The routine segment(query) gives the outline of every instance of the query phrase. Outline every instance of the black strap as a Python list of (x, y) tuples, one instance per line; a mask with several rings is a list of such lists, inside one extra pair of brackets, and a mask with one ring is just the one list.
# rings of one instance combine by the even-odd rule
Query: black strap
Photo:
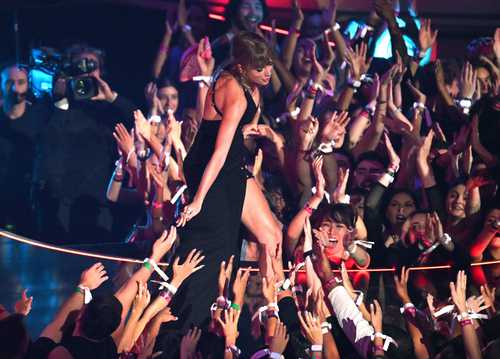
[(218, 77), (214, 82), (212, 86), (212, 104), (217, 114), (222, 117), (223, 115), (221, 111), (219, 109), (216, 104), (215, 97), (215, 91), (216, 83), (218, 79)]

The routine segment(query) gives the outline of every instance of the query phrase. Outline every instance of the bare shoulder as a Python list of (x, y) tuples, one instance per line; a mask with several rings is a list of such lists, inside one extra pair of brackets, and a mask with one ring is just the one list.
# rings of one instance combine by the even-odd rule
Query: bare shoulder
[(58, 346), (52, 350), (49, 354), (47, 358), (50, 359), (74, 359), (67, 349), (62, 346)]
[(233, 75), (227, 72), (223, 72), (217, 81), (216, 88), (216, 93), (219, 93), (225, 97), (229, 98), (234, 99), (240, 96), (244, 96), (243, 88), (241, 86)]

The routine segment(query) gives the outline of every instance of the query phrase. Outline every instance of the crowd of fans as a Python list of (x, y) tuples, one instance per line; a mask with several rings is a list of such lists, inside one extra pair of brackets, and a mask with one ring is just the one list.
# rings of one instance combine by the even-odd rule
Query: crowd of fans
[[(138, 269), (123, 265), (120, 288), (113, 294), (92, 296), (91, 292), (109, 278), (100, 262), (83, 272), (75, 290), (36, 340), (30, 340), (24, 323), (34, 301), (24, 292), (13, 314), (0, 310), (0, 358), (112, 358), (116, 357), (251, 358), (500, 358), (500, 318), (496, 311), (496, 288), (500, 282), (500, 264), (476, 265), (472, 263), (500, 260), (499, 142), (496, 137), (500, 130), (500, 28), (492, 37), (473, 40), (457, 60), (438, 57), (439, 36), (429, 19), (418, 19), (413, 6), (398, 12), (390, 0), (375, 0), (366, 19), (337, 24), (335, 0), (324, 10), (304, 15), (297, 0), (293, 0), (288, 35), (279, 42), (275, 32), (263, 33), (259, 26), (269, 13), (263, 0), (231, 0), (225, 12), (227, 33), (215, 39), (208, 39), (208, 10), (200, 4), (187, 5), (181, 0), (175, 25), (168, 22), (153, 65), (152, 80), (144, 86), (148, 108), (141, 111), (104, 81), (102, 52), (88, 46), (76, 45), (67, 50), (70, 58), (93, 58), (100, 66), (90, 74), (98, 80), (99, 92), (91, 101), (68, 101), (56, 84), (51, 99), (29, 103), (27, 71), (17, 63), (5, 66), (1, 73), (2, 111), (0, 115), (0, 225), (18, 233), (56, 242), (100, 240), (127, 214), (119, 208), (140, 208), (139, 218), (127, 238), (147, 257)], [(162, 324), (179, 320), (168, 305), (185, 279), (203, 269), (203, 252), (193, 251), (180, 263), (174, 252), (179, 239), (175, 227), (177, 216), (190, 195), (183, 176), (183, 163), (202, 120), (207, 94), (218, 69), (227, 62), (232, 38), (242, 32), (254, 32), (266, 39), (273, 52), (272, 82), (263, 90), (258, 116), (242, 129), (248, 151), (247, 168), (258, 182), (280, 224), (283, 235), (279, 256), (273, 257), (272, 276), (259, 276), (264, 306), (254, 309), (245, 295), (250, 269), (237, 269), (240, 259), (232, 257), (221, 263), (218, 285), (219, 294), (210, 310), (211, 321), (201, 328), (195, 327), (173, 339), (168, 332), (162, 339)], [(242, 231), (244, 256), (260, 250), (253, 237)], [(255, 341), (247, 348), (238, 339), (242, 326), (251, 331)], [(170, 280), (157, 264), (169, 261)], [(395, 271), (375, 275), (370, 268), (391, 268)], [(444, 269), (415, 268), (445, 265)]]

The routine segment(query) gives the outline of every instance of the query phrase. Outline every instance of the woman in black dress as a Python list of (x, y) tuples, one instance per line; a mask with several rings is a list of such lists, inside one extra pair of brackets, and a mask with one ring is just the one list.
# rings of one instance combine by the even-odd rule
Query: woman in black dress
[(269, 49), (264, 39), (254, 33), (242, 33), (234, 38), (232, 46), (232, 62), (215, 81), (207, 95), (202, 123), (184, 163), (184, 171), (192, 202), (184, 208), (178, 221), (178, 226), (185, 226), (180, 232), (181, 243), (178, 250), (180, 258), (194, 248), (203, 250), (205, 268), (192, 277), (190, 282), (183, 286), (174, 306), (184, 325), (201, 324), (209, 315), (209, 306), (214, 301), (217, 290), (217, 279), (221, 260), (228, 260), (230, 256), (239, 254), (238, 237), (241, 222), (253, 233), (259, 242), (265, 260), (260, 263), (265, 276), (273, 276), (270, 262), (281, 242), (281, 230), (268, 205), (263, 194), (252, 177), (246, 169), (244, 159), (246, 150), (244, 146), (243, 126), (251, 123), (258, 116), (260, 99), (258, 87), (268, 85), (273, 67)]

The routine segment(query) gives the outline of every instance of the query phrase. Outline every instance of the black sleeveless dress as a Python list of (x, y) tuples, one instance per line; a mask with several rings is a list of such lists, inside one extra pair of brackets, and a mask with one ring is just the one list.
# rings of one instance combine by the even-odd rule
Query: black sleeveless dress
[[(221, 261), (228, 260), (231, 255), (235, 255), (235, 264), (239, 256), (239, 232), (247, 179), (252, 176), (245, 168), (245, 149), (242, 127), (251, 122), (257, 112), (257, 107), (249, 91), (244, 88), (244, 92), (247, 102), (247, 107), (241, 119), (232, 141), (226, 160), (219, 174), (206, 195), (200, 213), (188, 222), (185, 227), (180, 230), (180, 247), (175, 251), (182, 261), (193, 248), (201, 250), (205, 256), (203, 263), (205, 267), (188, 278), (175, 296), (172, 306), (173, 312), (180, 318), (176, 323), (179, 329), (185, 329), (193, 325), (202, 326), (208, 323), (210, 316), (210, 306), (217, 297), (217, 281)], [(193, 144), (184, 162), (184, 170), (189, 192), (191, 196), (195, 195), (206, 167), (215, 149), (215, 144), (221, 121), (211, 121), (203, 120), (201, 124)], [(222, 114), (215, 104), (215, 95), (213, 90), (212, 102), (217, 112), (222, 118)]]

